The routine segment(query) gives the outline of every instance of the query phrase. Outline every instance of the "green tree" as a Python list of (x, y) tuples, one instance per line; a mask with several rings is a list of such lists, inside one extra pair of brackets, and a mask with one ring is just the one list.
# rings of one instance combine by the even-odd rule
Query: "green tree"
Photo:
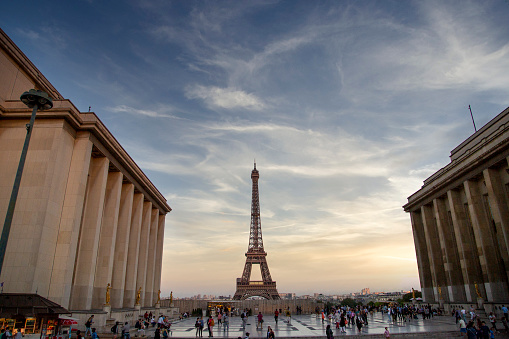
[[(414, 293), (410, 292), (406, 294), (402, 297), (403, 302), (411, 302), (411, 298), (413, 298), (413, 294)], [(419, 291), (415, 291), (415, 298), (419, 298), (422, 297), (422, 293)]]
[(357, 306), (357, 302), (354, 300), (350, 298), (346, 298), (341, 301), (341, 305), (346, 306), (353, 307)]

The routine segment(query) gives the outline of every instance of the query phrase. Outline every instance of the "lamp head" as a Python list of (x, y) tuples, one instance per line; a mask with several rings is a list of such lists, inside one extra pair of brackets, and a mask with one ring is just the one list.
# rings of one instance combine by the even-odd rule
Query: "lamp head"
[(31, 89), (28, 91), (23, 93), (20, 98), (21, 101), (30, 108), (32, 108), (36, 105), (39, 110), (44, 110), (51, 109), (53, 106), (52, 100), (46, 92), (39, 90)]

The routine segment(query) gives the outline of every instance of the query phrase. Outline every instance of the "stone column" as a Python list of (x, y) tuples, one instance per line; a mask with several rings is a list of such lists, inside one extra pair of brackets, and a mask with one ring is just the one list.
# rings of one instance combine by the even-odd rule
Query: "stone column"
[(411, 220), (417, 259), (419, 275), (422, 292), (422, 297), (425, 302), (431, 302), (434, 300), (434, 296), (432, 276), (426, 244), (422, 215), (420, 210), (411, 211)]
[(478, 282), (480, 292), (483, 298), (485, 297), (486, 301), (493, 301), (495, 297), (504, 292), (505, 288), (504, 279), (505, 281), (505, 272), (500, 267), (499, 254), (497, 250), (497, 246), (491, 230), (487, 215), (483, 205), (483, 199), (478, 186), (479, 182), (469, 180), (463, 183), (468, 201), (471, 218), (480, 261), (483, 274), (483, 282)]
[(111, 301), (112, 308), (122, 308), (123, 306), (125, 283), (128, 250), (133, 206), (134, 190), (134, 185), (131, 183), (123, 183), (122, 188), (119, 212), (116, 241), (115, 245), (114, 262), (112, 278)]
[(105, 192), (108, 170), (109, 160), (103, 156), (99, 158), (92, 158), (89, 173), (89, 179), (87, 185), (87, 193), (80, 234), (71, 299), (71, 309), (76, 310), (88, 310), (92, 308), (92, 292), (95, 275), (96, 262), (104, 203)]
[(488, 207), (490, 210), (492, 218), (492, 237), (498, 253), (499, 260), (501, 260), (501, 264), (499, 267), (502, 272), (502, 279), (499, 293), (502, 292), (502, 294), (494, 295), (495, 300), (502, 300), (509, 295), (508, 283), (509, 271), (509, 207), (506, 198), (506, 193), (504, 189), (504, 185), (500, 177), (498, 170), (489, 168), (484, 170), (483, 173), (488, 193)]
[(460, 197), (460, 192), (453, 190), (447, 192), (456, 241), (459, 257), (459, 261), (463, 278), (466, 297), (466, 301), (470, 303), (475, 303), (477, 299), (474, 283), (483, 281), (481, 268), (475, 240), (468, 210), (468, 205), (463, 204)]
[(160, 289), (161, 280), (163, 251), (164, 241), (165, 216), (165, 215), (161, 213), (158, 217), (158, 231), (157, 235), (156, 256), (155, 270), (154, 283), (154, 289), (153, 287), (154, 295), (155, 300), (157, 300), (158, 292)]
[(144, 197), (142, 193), (134, 193), (133, 202), (131, 223), (128, 247), (125, 281), (124, 299), (123, 304), (123, 308), (130, 308), (134, 307), (137, 287), (136, 281), (137, 275), (139, 249), (140, 235), (143, 212), (143, 205)]
[[(506, 193), (504, 189), (504, 185), (500, 177), (498, 170), (494, 169), (485, 169), (483, 172), (488, 192), (492, 215), (495, 223), (495, 237), (498, 243), (501, 257), (504, 263), (506, 277), (509, 277), (509, 208), (506, 197)], [(509, 295), (509, 291), (506, 291), (505, 295)]]
[(75, 139), (64, 199), (59, 228), (55, 253), (55, 262), (52, 273), (49, 293), (47, 298), (53, 301), (68, 309), (70, 308), (70, 302), (72, 282), (76, 257), (76, 250), (78, 243), (86, 190), (89, 169), (90, 167), (92, 145), (89, 132), (78, 132)]
[(446, 201), (443, 199), (434, 199), (433, 202), (435, 217), (437, 221), (437, 227), (444, 263), (444, 268), (446, 276), (449, 299), (449, 302), (465, 302), (466, 298), (462, 276), (460, 275), (459, 258), (457, 246), (455, 239), (454, 229), (451, 223), (446, 207)]
[(149, 237), (151, 221), (152, 202), (146, 201), (143, 204), (143, 214), (139, 248), (137, 277), (136, 280), (138, 288), (142, 286), (142, 290), (140, 303), (143, 307), (150, 306), (145, 303), (145, 292), (147, 287), (145, 285), (146, 281), (147, 267), (147, 263), (149, 244)]
[(92, 307), (93, 309), (101, 308), (105, 304), (106, 288), (107, 284), (111, 284), (112, 273), (118, 221), (122, 184), (123, 174), (120, 172), (109, 172), (106, 188), (105, 201), (99, 243), (95, 273)]
[(439, 238), (436, 223), (434, 216), (432, 205), (425, 205), (420, 207), (423, 218), (424, 231), (430, 264), (431, 271), (433, 279), (434, 294), (436, 303), (442, 300), (446, 301), (449, 300), (448, 296), (448, 292), (445, 287), (447, 283), (445, 273)]
[(159, 221), (158, 216), (159, 212), (157, 208), (153, 208), (151, 212), (151, 218), (149, 238), (149, 242), (147, 258), (147, 269), (145, 282), (144, 286), (146, 286), (145, 293), (145, 305), (149, 306), (153, 306), (156, 301), (153, 301), (154, 273), (156, 256), (157, 244), (157, 239), (158, 223)]

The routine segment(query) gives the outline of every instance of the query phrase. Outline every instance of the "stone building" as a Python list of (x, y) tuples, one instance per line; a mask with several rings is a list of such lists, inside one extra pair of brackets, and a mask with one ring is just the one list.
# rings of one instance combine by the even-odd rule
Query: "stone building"
[(70, 100), (64, 98), (10, 39), (4, 32), (0, 31), (0, 218), (3, 224), (26, 132), (26, 126), (32, 112), (19, 99), (23, 92), (33, 88), (47, 92), (54, 101), (52, 110), (38, 111), (27, 156), (0, 281), (4, 282), (3, 292), (36, 293), (71, 310), (102, 309), (106, 296), (106, 287), (110, 284), (111, 308), (133, 308), (140, 288), (140, 306), (152, 307), (157, 300), (160, 287), (165, 221), (165, 215), (171, 210), (164, 197), (147, 177), (94, 113), (80, 113)]
[(424, 301), (443, 305), (472, 304), (484, 305), (485, 310), (496, 309), (497, 304), (509, 302), (509, 290), (508, 286), (509, 264), (509, 108), (507, 108), (457, 147), (450, 152), (450, 163), (425, 180), (421, 189), (409, 197), (404, 210), (410, 213), (416, 251), (420, 281)]

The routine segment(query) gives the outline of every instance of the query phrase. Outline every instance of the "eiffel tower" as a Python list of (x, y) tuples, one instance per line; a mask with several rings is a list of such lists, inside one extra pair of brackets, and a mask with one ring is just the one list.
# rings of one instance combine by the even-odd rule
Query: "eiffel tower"
[[(252, 196), (251, 217), (250, 234), (248, 250), (245, 254), (246, 256), (246, 261), (243, 273), (241, 278), (237, 278), (237, 288), (233, 300), (243, 300), (253, 296), (258, 296), (270, 300), (276, 300), (281, 299), (276, 288), (276, 282), (272, 280), (266, 259), (267, 254), (264, 250), (262, 236), (260, 216), (260, 211), (258, 187), (259, 172), (256, 169), (256, 163), (254, 163), (254, 168), (251, 173), (252, 185)], [(263, 281), (251, 281), (251, 272), (253, 264), (259, 264)]]

